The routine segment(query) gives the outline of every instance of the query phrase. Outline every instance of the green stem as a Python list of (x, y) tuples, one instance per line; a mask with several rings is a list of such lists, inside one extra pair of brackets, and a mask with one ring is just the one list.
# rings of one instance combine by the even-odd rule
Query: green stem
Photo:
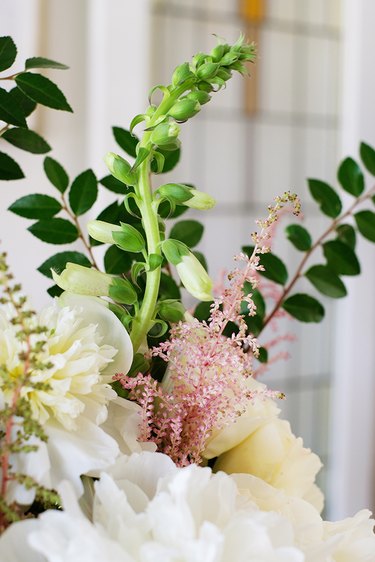
[[(160, 242), (160, 234), (157, 211), (153, 207), (153, 198), (150, 177), (151, 155), (138, 167), (138, 184), (136, 188), (138, 198), (140, 202), (139, 209), (141, 213), (143, 226), (146, 237), (148, 255), (153, 254), (161, 255)], [(131, 337), (134, 353), (139, 349), (152, 325), (159, 292), (161, 273), (161, 266), (146, 273), (146, 286), (143, 301), (138, 313), (135, 316), (132, 324)], [(160, 115), (166, 115), (179, 97), (192, 86), (187, 82), (177, 88), (167, 97), (165, 97), (154, 114), (148, 126), (152, 127), (153, 124)], [(151, 140), (150, 142), (151, 131), (145, 131), (140, 146), (152, 150)]]

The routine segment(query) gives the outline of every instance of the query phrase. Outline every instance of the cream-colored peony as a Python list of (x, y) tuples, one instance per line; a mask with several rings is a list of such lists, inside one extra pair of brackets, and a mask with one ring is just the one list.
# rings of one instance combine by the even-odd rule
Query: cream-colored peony
[(178, 469), (167, 456), (157, 453), (143, 453), (120, 459), (115, 466), (96, 483), (91, 522), (84, 516), (68, 486), (63, 486), (60, 490), (64, 503), (65, 512), (47, 511), (37, 520), (13, 524), (0, 539), (0, 549), (7, 562), (228, 562), (304, 562), (304, 556), (301, 550), (295, 547), (292, 527), (286, 519), (275, 513), (262, 512), (254, 503), (244, 501), (231, 477), (223, 473), (212, 474), (210, 469), (194, 466)]
[[(48, 437), (48, 443), (31, 441), (39, 446), (36, 452), (18, 454), (10, 459), (15, 471), (32, 476), (38, 483), (53, 489), (64, 479), (70, 479), (77, 492), (81, 491), (80, 475), (92, 471), (101, 470), (114, 462), (119, 452), (118, 443), (100, 427), (106, 419), (108, 403), (117, 396), (108, 383), (111, 373), (128, 370), (132, 360), (132, 348), (129, 336), (119, 320), (103, 305), (92, 298), (67, 296), (64, 303), (71, 306), (61, 306), (58, 302), (42, 311), (35, 321), (39, 325), (47, 328), (46, 344), (40, 354), (39, 360), (49, 364), (49, 368), (32, 372), (32, 383), (41, 382), (48, 384), (48, 390), (22, 387), (22, 395), (30, 404), (34, 418), (39, 421)], [(9, 310), (3, 309), (0, 313), (0, 362), (14, 379), (24, 370), (19, 354), (22, 345), (16, 335), (14, 326), (8, 320)], [(29, 505), (33, 499), (34, 493), (13, 482), (8, 487), (7, 500)], [(11, 396), (3, 393), (2, 399), (6, 403), (11, 400)]]

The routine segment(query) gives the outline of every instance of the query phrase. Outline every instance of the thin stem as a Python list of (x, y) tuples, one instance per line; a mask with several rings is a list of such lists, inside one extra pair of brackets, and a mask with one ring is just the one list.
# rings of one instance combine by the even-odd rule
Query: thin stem
[(93, 254), (91, 246), (88, 243), (85, 238), (81, 227), (77, 217), (74, 213), (72, 213), (68, 206), (65, 198), (62, 193), (62, 207), (74, 223), (77, 229), (79, 237), (81, 240), (92, 262), (92, 266), (99, 270), (97, 263)]
[(264, 321), (261, 331), (265, 328), (275, 315), (281, 306), (284, 300), (302, 275), (302, 271), (306, 263), (314, 251), (321, 245), (324, 240), (343, 220), (352, 215), (355, 208), (361, 203), (372, 196), (375, 192), (375, 185), (368, 192), (357, 198), (354, 202), (348, 209), (348, 210), (339, 217), (333, 220), (331, 224), (316, 241), (305, 254), (296, 270), (295, 274), (289, 283), (284, 289), (273, 309)]

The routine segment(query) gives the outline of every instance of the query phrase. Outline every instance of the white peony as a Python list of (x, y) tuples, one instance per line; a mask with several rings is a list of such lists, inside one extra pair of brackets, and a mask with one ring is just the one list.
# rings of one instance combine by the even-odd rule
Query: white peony
[[(71, 306), (61, 306), (57, 303), (43, 310), (36, 320), (37, 324), (47, 328), (46, 345), (40, 355), (40, 361), (49, 363), (49, 368), (33, 372), (31, 381), (48, 383), (48, 390), (36, 390), (31, 386), (22, 388), (22, 394), (30, 404), (34, 418), (39, 421), (48, 437), (47, 444), (34, 439), (30, 443), (39, 445), (36, 452), (16, 454), (11, 459), (13, 470), (31, 476), (40, 484), (53, 489), (64, 479), (69, 479), (79, 494), (81, 490), (80, 475), (92, 471), (102, 470), (115, 461), (119, 452), (118, 443), (99, 426), (106, 420), (108, 403), (117, 396), (108, 383), (108, 374), (117, 370), (128, 371), (132, 360), (132, 348), (129, 336), (119, 320), (103, 305), (88, 297), (72, 297)], [(3, 308), (0, 312), (0, 362), (15, 379), (23, 370), (23, 365), (19, 357), (21, 346), (14, 327), (8, 320), (9, 311)], [(28, 490), (12, 481), (8, 486), (7, 500), (25, 504), (32, 502), (34, 495), (33, 490)], [(113, 359), (121, 348), (120, 358), (121, 364)], [(11, 400), (11, 396), (4, 393), (2, 399), (6, 402)]]
[(304, 562), (304, 556), (301, 550), (295, 547), (292, 527), (286, 519), (275, 513), (265, 513), (240, 495), (232, 478), (224, 473), (212, 474), (210, 469), (194, 466), (178, 469), (167, 456), (157, 453), (146, 453), (121, 458), (114, 467), (97, 482), (91, 522), (83, 515), (67, 485), (60, 489), (66, 512), (47, 511), (37, 521), (14, 523), (0, 539), (0, 550), (9, 562), (185, 562)]

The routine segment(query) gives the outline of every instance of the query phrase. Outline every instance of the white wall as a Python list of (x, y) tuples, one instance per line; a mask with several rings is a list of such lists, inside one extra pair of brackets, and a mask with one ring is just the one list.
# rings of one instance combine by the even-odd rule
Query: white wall
[[(374, 498), (375, 418), (374, 412), (375, 390), (375, 348), (374, 344), (375, 328), (375, 271), (374, 248), (372, 244), (361, 239), (359, 243), (359, 255), (362, 266), (363, 276), (347, 284), (350, 296), (342, 304), (337, 318), (335, 364), (335, 384), (333, 389), (332, 468), (331, 491), (334, 509), (331, 515), (335, 518), (343, 517), (371, 504), (375, 508)], [(375, 147), (375, 77), (374, 72), (375, 36), (373, 30), (375, 19), (375, 3), (371, 0), (346, 0), (344, 15), (344, 44), (342, 76), (343, 105), (342, 110), (342, 155), (350, 154), (358, 159), (358, 144), (361, 139)], [(374, 179), (369, 178), (369, 186)]]

